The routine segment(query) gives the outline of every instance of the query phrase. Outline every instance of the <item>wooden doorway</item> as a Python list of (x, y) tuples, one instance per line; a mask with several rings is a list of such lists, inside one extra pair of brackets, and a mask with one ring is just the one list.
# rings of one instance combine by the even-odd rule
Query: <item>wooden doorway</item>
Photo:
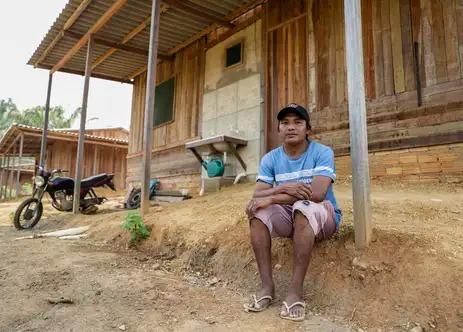
[(277, 130), (278, 123), (276, 117), (277, 113), (284, 106), (292, 102), (308, 107), (308, 68), (307, 45), (307, 1), (301, 0), (290, 0), (286, 1), (272, 0), (266, 4), (265, 27), (264, 38), (266, 38), (265, 45), (266, 50), (265, 63), (266, 87), (266, 147), (268, 151), (280, 145)]

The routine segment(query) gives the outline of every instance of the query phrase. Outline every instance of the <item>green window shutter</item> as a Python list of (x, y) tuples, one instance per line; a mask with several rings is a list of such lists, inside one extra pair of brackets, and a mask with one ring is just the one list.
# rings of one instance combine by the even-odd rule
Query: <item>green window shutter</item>
[(155, 95), (154, 125), (154, 126), (158, 126), (170, 121), (173, 120), (174, 89), (175, 87), (175, 78), (172, 78), (156, 86)]

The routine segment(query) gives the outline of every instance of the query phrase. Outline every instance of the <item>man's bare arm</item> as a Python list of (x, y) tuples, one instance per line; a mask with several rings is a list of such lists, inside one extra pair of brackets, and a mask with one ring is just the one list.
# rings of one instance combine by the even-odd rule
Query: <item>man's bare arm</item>
[[(312, 193), (311, 186), (307, 184), (301, 183), (289, 183), (274, 187), (270, 184), (258, 181), (256, 185), (254, 194), (252, 198), (261, 198), (277, 196), (278, 195), (276, 204), (290, 204), (288, 203), (280, 203), (282, 198), (284, 202), (288, 201), (286, 196), (292, 196), (298, 200), (307, 200), (311, 199)], [(285, 196), (279, 196), (284, 194)]]
[(272, 196), (276, 194), (277, 192), (276, 188), (269, 184), (261, 181), (258, 181), (255, 186), (254, 195), (253, 193), (253, 198), (262, 198)]
[(313, 179), (311, 186), (312, 186), (312, 196), (311, 201), (318, 203), (324, 201), (329, 187), (332, 182), (332, 178), (325, 176), (315, 176)]
[[(293, 204), (300, 199), (288, 194), (277, 194), (269, 196), (261, 197), (253, 197), (247, 206), (246, 211), (249, 218), (253, 218), (257, 210), (265, 208), (273, 204)], [(269, 188), (261, 190), (269, 190)], [(261, 185), (260, 188), (264, 188)]]

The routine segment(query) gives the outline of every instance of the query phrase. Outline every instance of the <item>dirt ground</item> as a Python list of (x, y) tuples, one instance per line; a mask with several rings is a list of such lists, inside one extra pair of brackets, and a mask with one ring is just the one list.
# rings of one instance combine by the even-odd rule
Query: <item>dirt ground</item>
[[(29, 231), (19, 233), (11, 226), (10, 215), (18, 203), (14, 202), (0, 204), (0, 331), (119, 331), (123, 329), (130, 331), (272, 331), (279, 330), (336, 331), (408, 331), (419, 325), (426, 331), (461, 331), (463, 327), (463, 240), (463, 189), (461, 185), (406, 186), (399, 184), (375, 184), (372, 188), (374, 231), (374, 240), (367, 250), (357, 251), (353, 244), (352, 201), (349, 182), (336, 185), (336, 194), (344, 213), (343, 227), (334, 238), (316, 245), (306, 285), (307, 319), (301, 324), (284, 321), (278, 318), (278, 303), (266, 312), (255, 315), (245, 314), (241, 306), (258, 285), (256, 266), (249, 243), (249, 233), (243, 209), (252, 191), (252, 184), (239, 185), (216, 194), (175, 204), (152, 207), (147, 222), (151, 229), (151, 237), (134, 248), (127, 248), (129, 236), (120, 226), (127, 212), (119, 210), (116, 198), (108, 202), (97, 215), (75, 217), (69, 214), (58, 214), (47, 207), (44, 218), (33, 232), (62, 229), (79, 225), (90, 225), (89, 238), (78, 240), (38, 239), (14, 241), (15, 237), (33, 234)], [(289, 240), (279, 239), (274, 241), (273, 255), (278, 299), (284, 298), (291, 269), (291, 244)], [(73, 304), (48, 304), (47, 298), (71, 297)]]

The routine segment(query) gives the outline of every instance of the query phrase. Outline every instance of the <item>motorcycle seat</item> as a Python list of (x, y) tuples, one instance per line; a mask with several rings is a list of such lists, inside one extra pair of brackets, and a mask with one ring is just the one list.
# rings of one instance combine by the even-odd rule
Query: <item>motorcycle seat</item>
[(81, 180), (81, 186), (82, 188), (95, 187), (101, 185), (101, 182), (105, 181), (108, 179), (109, 175), (105, 173), (100, 174), (96, 175), (95, 175)]

